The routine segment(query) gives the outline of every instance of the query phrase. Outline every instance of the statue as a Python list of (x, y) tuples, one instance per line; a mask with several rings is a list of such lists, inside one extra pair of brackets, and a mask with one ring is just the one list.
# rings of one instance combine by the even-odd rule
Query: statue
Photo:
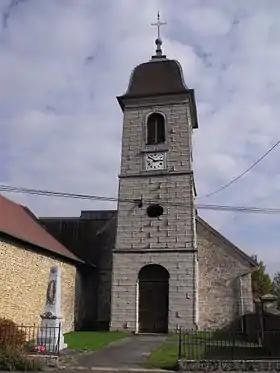
[(56, 352), (67, 347), (68, 346), (64, 343), (64, 339), (61, 326), (62, 325), (61, 308), (61, 272), (59, 266), (54, 266), (50, 268), (49, 282), (47, 286), (45, 307), (44, 312), (40, 315), (41, 319), (41, 327), (37, 336), (37, 345), (45, 347), (45, 351), (52, 352)]

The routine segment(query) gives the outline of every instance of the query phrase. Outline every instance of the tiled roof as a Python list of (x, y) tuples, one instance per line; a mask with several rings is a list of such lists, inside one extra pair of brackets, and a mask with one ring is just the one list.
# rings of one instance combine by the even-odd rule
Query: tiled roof
[(52, 236), (41, 226), (36, 217), (28, 208), (14, 202), (0, 195), (0, 232), (8, 235), (57, 255), (79, 262), (83, 262), (83, 261), (70, 252), (70, 251)]

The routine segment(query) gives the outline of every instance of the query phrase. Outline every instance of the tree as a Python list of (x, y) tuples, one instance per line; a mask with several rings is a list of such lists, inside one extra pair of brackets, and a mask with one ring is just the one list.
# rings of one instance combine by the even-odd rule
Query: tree
[(278, 306), (278, 310), (280, 307), (280, 272), (276, 272), (278, 273), (275, 273), (272, 284), (272, 293), (278, 298), (277, 302)]
[[(259, 298), (264, 295), (267, 294), (272, 293), (272, 282), (270, 276), (266, 272), (266, 268), (263, 262), (264, 261), (258, 261), (258, 259), (256, 255), (255, 255), (251, 257), (258, 263), (259, 269), (256, 271), (252, 273), (252, 283), (253, 295), (255, 299)], [(279, 279), (280, 280), (280, 276)]]

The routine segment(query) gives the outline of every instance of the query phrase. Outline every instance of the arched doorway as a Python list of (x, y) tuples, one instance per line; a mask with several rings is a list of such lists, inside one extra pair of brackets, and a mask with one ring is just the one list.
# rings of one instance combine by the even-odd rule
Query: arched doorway
[(139, 286), (139, 332), (146, 333), (168, 333), (168, 318), (169, 296), (169, 273), (163, 266), (152, 264), (143, 267), (140, 271), (138, 276)]

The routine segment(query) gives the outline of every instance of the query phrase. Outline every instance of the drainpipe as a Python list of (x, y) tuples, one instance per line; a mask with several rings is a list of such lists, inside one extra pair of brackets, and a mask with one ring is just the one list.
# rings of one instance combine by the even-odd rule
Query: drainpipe
[(199, 308), (198, 293), (198, 289), (199, 273), (198, 256), (196, 252), (195, 259), (195, 265), (196, 269), (195, 274), (196, 278), (195, 279), (195, 284), (196, 290), (195, 288), (196, 293), (195, 308), (195, 318), (194, 322), (196, 329), (198, 329), (199, 313)]
[(242, 280), (242, 276), (243, 275), (239, 276), (239, 285), (240, 305), (241, 321), (241, 330), (243, 334), (244, 331), (244, 321), (243, 316), (244, 310), (243, 295)]
[(248, 273), (244, 273), (239, 276), (238, 277), (239, 289), (240, 305), (241, 323), (241, 327), (243, 333), (244, 331), (244, 321), (243, 317), (244, 313), (244, 296), (242, 282), (242, 278), (247, 275), (248, 275), (249, 271)]
[(243, 294), (242, 279), (243, 275), (239, 276), (239, 281), (240, 297), (240, 312), (242, 316), (244, 312), (244, 305)]
[[(193, 303), (193, 323), (195, 326), (197, 330), (198, 328), (198, 256), (197, 251), (194, 253), (193, 266), (193, 295), (195, 299)], [(191, 205), (191, 210), (192, 230), (192, 234), (193, 250), (197, 250), (197, 245), (196, 226), (196, 211), (194, 203), (195, 194), (194, 189), (194, 185), (193, 174), (191, 174), (192, 184)]]

